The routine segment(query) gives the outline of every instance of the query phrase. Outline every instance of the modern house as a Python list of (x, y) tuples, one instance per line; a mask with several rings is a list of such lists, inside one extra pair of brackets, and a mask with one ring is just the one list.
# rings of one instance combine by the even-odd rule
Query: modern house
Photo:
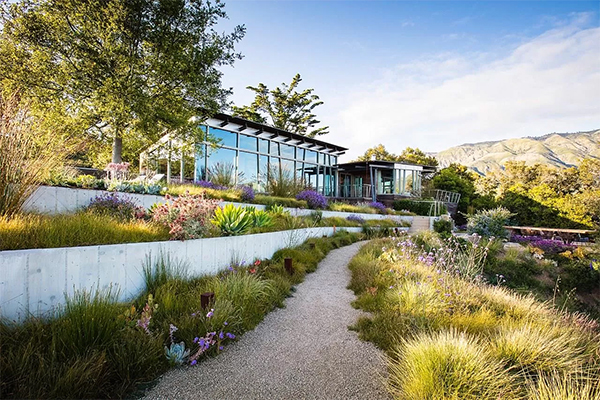
[[(224, 114), (217, 114), (202, 123), (201, 128), (206, 133), (204, 142), (197, 144), (194, 159), (194, 181), (206, 180), (210, 171), (215, 168), (226, 165), (232, 170), (238, 184), (250, 185), (258, 192), (265, 191), (267, 176), (274, 171), (302, 180), (309, 186), (326, 196), (354, 201), (390, 201), (396, 198), (417, 197), (421, 195), (421, 183), (423, 174), (435, 172), (435, 167), (384, 161), (372, 161), (354, 162), (339, 164), (338, 157), (346, 152), (347, 148), (319, 140), (292, 133), (267, 125)], [(170, 163), (175, 160), (180, 161), (180, 176), (183, 176), (183, 157), (175, 152), (171, 152), (171, 140), (166, 135), (160, 142), (152, 146), (143, 153), (143, 161), (165, 156), (165, 148), (169, 149), (168, 153), (167, 174), (170, 178)]]

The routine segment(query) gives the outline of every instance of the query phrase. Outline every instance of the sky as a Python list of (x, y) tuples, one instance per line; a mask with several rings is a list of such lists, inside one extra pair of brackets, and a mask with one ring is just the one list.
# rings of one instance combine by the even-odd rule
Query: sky
[(369, 148), (382, 142), (390, 152), (399, 153), (406, 147), (417, 147), (426, 152), (437, 152), (459, 144), (562, 132), (588, 131), (600, 128), (600, 1), (349, 1), (285, 1), (227, 0), (225, 8), (230, 20), (220, 24), (219, 29), (226, 31), (239, 24), (246, 25), (246, 36), (235, 48), (245, 56), (233, 68), (224, 68), (223, 84), (234, 92), (230, 100), (237, 106), (249, 104), (255, 96), (246, 86), (262, 82), (271, 89), (290, 81), (297, 72), (303, 77), (299, 89), (312, 88), (325, 104), (314, 109), (318, 118), (331, 132), (319, 139), (350, 148), (343, 161), (351, 160)]

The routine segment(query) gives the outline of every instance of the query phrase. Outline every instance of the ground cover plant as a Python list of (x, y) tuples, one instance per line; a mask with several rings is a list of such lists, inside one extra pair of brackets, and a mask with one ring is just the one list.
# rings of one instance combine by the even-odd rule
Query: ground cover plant
[[(486, 282), (482, 274), (489, 255), (499, 251), (495, 243), (480, 239), (474, 243), (444, 241), (435, 234), (429, 233), (413, 240), (407, 237), (376, 240), (365, 246), (351, 262), (352, 280), (349, 287), (358, 295), (354, 305), (372, 314), (359, 319), (354, 327), (363, 339), (372, 341), (386, 352), (390, 371), (389, 388), (394, 397), (400, 399), (527, 399), (531, 398), (594, 399), (600, 397), (600, 333), (598, 322), (582, 314), (573, 314), (553, 308), (551, 304), (540, 302), (530, 295), (518, 294), (502, 285), (502, 281)], [(561, 397), (548, 397), (558, 393)]]
[(0, 216), (0, 250), (11, 250), (37, 248), (71, 247), (77, 246), (144, 242), (168, 240), (170, 236), (167, 228), (141, 219), (125, 220), (108, 215), (101, 215), (89, 212), (78, 212), (80, 213), (50, 216), (37, 214), (20, 214), (8, 219)]
[[(139, 384), (148, 383), (172, 366), (185, 365), (192, 367), (204, 358), (217, 355), (223, 347), (247, 331), (253, 329), (273, 308), (281, 306), (293, 287), (304, 279), (305, 274), (316, 270), (318, 262), (332, 249), (350, 244), (359, 239), (360, 235), (341, 232), (332, 237), (310, 239), (298, 247), (283, 249), (275, 253), (271, 260), (237, 260), (228, 269), (215, 276), (188, 276), (186, 266), (164, 256), (148, 259), (144, 267), (146, 290), (130, 303), (116, 303), (116, 292), (111, 290), (91, 295), (82, 291), (69, 300), (63, 309), (45, 318), (30, 317), (21, 325), (4, 320), (0, 322), (0, 341), (2, 348), (0, 355), (0, 398), (116, 398), (131, 394)], [(214, 292), (214, 298), (206, 308), (202, 308), (200, 294)], [(294, 270), (292, 274), (284, 269), (284, 260), (287, 256), (293, 259)]]

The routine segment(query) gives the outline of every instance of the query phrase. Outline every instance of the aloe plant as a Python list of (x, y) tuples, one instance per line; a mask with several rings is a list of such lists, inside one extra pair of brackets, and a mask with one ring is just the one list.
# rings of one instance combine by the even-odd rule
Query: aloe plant
[(232, 204), (228, 204), (221, 208), (216, 208), (214, 216), (211, 220), (211, 223), (219, 228), (224, 235), (231, 236), (243, 234), (252, 227), (254, 220), (253, 215), (241, 207), (237, 207)]
[(266, 211), (260, 210), (255, 210), (252, 214), (254, 227), (267, 227), (272, 225), (272, 219), (270, 215)]

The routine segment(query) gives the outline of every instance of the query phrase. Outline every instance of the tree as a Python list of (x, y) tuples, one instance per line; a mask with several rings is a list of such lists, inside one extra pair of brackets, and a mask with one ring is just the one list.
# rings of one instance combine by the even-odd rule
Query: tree
[(372, 160), (385, 161), (399, 161), (398, 156), (392, 153), (388, 152), (383, 144), (379, 144), (371, 148), (367, 149), (363, 155), (358, 157), (356, 161), (368, 161)]
[(256, 93), (255, 99), (250, 105), (240, 107), (232, 106), (233, 115), (260, 123), (268, 123), (277, 128), (308, 137), (313, 137), (329, 133), (328, 126), (312, 129), (320, 122), (313, 113), (314, 108), (323, 104), (317, 95), (313, 94), (314, 89), (307, 89), (298, 93), (296, 89), (302, 80), (300, 74), (296, 74), (289, 86), (282, 82), (282, 86), (270, 91), (265, 84), (261, 83), (256, 87), (249, 86), (246, 88)]
[(190, 118), (195, 115), (205, 116), (224, 108), (229, 91), (221, 88), (221, 66), (232, 64), (242, 56), (234, 51), (234, 45), (244, 36), (245, 28), (237, 25), (231, 34), (219, 34), (212, 28), (226, 15), (223, 3), (197, 0), (32, 0), (24, 0), (19, 3), (3, 5), (2, 10), (4, 25), (0, 43), (0, 79), (4, 88), (19, 88), (33, 100), (38, 111), (52, 114), (54, 118), (72, 122), (89, 138), (113, 142), (112, 162), (121, 162), (124, 138), (138, 148), (158, 138), (165, 130), (187, 132), (193, 130)]
[(374, 159), (380, 161), (387, 161), (402, 162), (420, 165), (437, 166), (438, 162), (435, 157), (427, 156), (424, 152), (417, 148), (408, 147), (399, 155), (388, 152), (383, 144), (378, 144), (377, 146), (367, 149), (363, 155), (358, 157), (356, 161), (368, 161)]
[(430, 166), (438, 166), (438, 162), (436, 158), (432, 156), (427, 156), (424, 152), (417, 148), (414, 149), (408, 146), (398, 157), (400, 161), (414, 164)]

